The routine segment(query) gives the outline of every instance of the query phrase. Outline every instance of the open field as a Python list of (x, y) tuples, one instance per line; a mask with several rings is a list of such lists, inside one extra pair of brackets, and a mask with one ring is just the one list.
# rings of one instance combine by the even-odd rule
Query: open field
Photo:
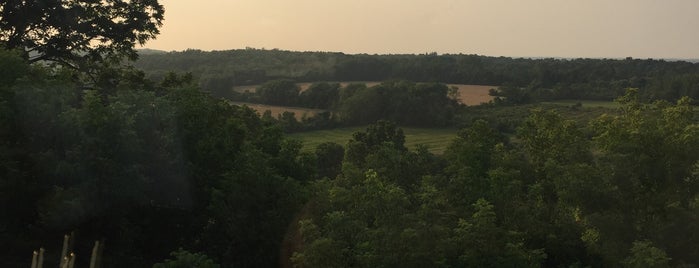
[(590, 107), (614, 108), (618, 108), (619, 104), (615, 102), (611, 101), (603, 101), (583, 100), (555, 100), (557, 101), (547, 102), (542, 102), (542, 104), (553, 104), (557, 105), (570, 106), (574, 105), (579, 102), (580, 103), (581, 103), (583, 108)]
[(300, 121), (304, 115), (307, 117), (313, 117), (318, 113), (323, 112), (326, 110), (319, 109), (315, 109), (296, 107), (280, 106), (276, 106), (260, 104), (240, 102), (229, 102), (235, 105), (246, 106), (255, 110), (261, 115), (267, 110), (270, 110), (273, 117), (276, 118), (284, 112), (286, 111), (290, 112), (294, 112), (296, 119)]
[(489, 102), (495, 98), (489, 95), (489, 90), (497, 87), (498, 86), (476, 85), (454, 84), (447, 84), (447, 86), (452, 87), (458, 87), (459, 96), (459, 102), (471, 106)]
[[(414, 150), (418, 144), (427, 145), (429, 151), (435, 154), (439, 154), (443, 153), (451, 142), (456, 136), (457, 130), (452, 128), (437, 129), (421, 128), (402, 128), (406, 137), (406, 148)], [(320, 144), (326, 142), (334, 142), (344, 146), (351, 138), (353, 133), (366, 130), (366, 126), (361, 127), (352, 127), (340, 128), (329, 130), (324, 130), (312, 131), (289, 134), (288, 137), (300, 140), (304, 143), (303, 151), (313, 151)]]
[[(446, 84), (450, 87), (457, 87), (459, 94), (459, 101), (464, 104), (469, 105), (477, 105), (491, 101), (494, 98), (488, 94), (490, 89), (497, 88), (497, 86), (477, 85), (453, 84)], [(254, 92), (259, 85), (250, 85), (246, 86), (238, 86), (233, 88), (233, 90), (240, 93), (249, 92)], [(342, 87), (346, 86), (353, 83), (360, 83), (365, 84), (370, 87), (380, 84), (382, 82), (372, 81), (359, 81), (353, 82), (347, 81), (345, 82), (339, 82)], [(307, 89), (314, 83), (296, 83), (302, 91)]]

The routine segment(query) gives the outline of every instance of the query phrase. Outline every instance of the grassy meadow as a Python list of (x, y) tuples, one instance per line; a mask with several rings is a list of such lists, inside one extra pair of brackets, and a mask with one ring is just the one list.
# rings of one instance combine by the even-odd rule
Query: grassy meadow
[[(406, 137), (406, 148), (414, 150), (417, 145), (426, 145), (429, 151), (435, 154), (441, 154), (445, 151), (447, 147), (456, 136), (457, 130), (452, 128), (441, 128), (437, 129), (421, 128), (411, 128), (401, 127)], [(349, 127), (326, 130), (311, 131), (289, 134), (289, 137), (303, 141), (304, 146), (303, 151), (313, 151), (320, 144), (326, 142), (334, 142), (344, 146), (351, 138), (353, 133), (366, 130), (366, 126), (360, 127)]]

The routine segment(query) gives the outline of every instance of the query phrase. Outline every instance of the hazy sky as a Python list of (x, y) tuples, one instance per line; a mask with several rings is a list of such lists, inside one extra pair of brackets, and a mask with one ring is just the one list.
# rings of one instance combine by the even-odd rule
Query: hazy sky
[(159, 0), (166, 10), (164, 25), (158, 38), (149, 42), (145, 47), (170, 51), (191, 48), (206, 50), (222, 50), (248, 47), (304, 51), (333, 51), (349, 53), (426, 53), (430, 52), (476, 54), (493, 56), (558, 57), (699, 58), (699, 0), (196, 0)]

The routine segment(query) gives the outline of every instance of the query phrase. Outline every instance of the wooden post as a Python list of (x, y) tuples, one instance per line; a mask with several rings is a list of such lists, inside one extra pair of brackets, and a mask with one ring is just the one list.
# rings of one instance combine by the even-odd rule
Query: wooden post
[(74, 268), (75, 260), (76, 256), (75, 254), (71, 252), (69, 259), (69, 261), (67, 267), (68, 268)]
[(104, 238), (100, 244), (100, 245), (97, 256), (96, 268), (101, 268), (103, 267), (102, 262), (103, 264), (103, 253), (105, 245), (105, 243)]
[(99, 241), (95, 241), (95, 245), (93, 247), (90, 262), (90, 264), (89, 268), (96, 268), (97, 266), (98, 257), (100, 245)]
[(43, 268), (44, 256), (44, 248), (40, 248), (39, 253), (37, 264), (37, 268)]
[(67, 252), (74, 252), (74, 247), (76, 235), (75, 236), (75, 231), (71, 231), (69, 238)]
[(38, 254), (38, 252), (37, 251), (33, 251), (32, 261), (31, 266), (31, 268), (37, 268)]
[(60, 265), (59, 267), (62, 268), (67, 268), (68, 264), (69, 261), (67, 256), (65, 256), (61, 258)]
[(66, 259), (68, 252), (68, 248), (69, 244), (70, 236), (66, 234), (64, 237), (63, 246), (60, 257), (61, 259), (59, 267), (63, 268), (64, 266), (64, 264), (67, 259)]

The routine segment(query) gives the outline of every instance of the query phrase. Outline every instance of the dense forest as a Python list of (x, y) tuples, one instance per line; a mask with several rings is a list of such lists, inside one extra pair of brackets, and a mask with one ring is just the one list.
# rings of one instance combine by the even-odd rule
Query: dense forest
[(403, 80), (422, 82), (508, 86), (525, 92), (535, 100), (569, 99), (612, 100), (624, 94), (626, 87), (639, 88), (641, 96), (647, 100), (663, 100), (674, 101), (683, 96), (699, 99), (699, 64), (682, 61), (669, 61), (653, 59), (560, 59), (548, 58), (540, 59), (497, 57), (458, 54), (386, 55), (349, 54), (325, 52), (299, 52), (248, 48), (239, 50), (215, 51), (188, 50), (179, 52), (145, 53), (133, 65), (145, 71), (148, 76), (157, 80), (172, 71), (193, 73), (199, 80), (201, 87), (217, 96), (236, 98), (236, 93), (231, 90), (233, 86), (260, 84), (270, 80), (289, 79), (299, 82), (332, 81), (370, 81)]
[[(154, 0), (137, 2), (142, 6), (125, 5), (119, 0), (109, 2), (74, 0), (48, 7), (20, 0), (0, 4), (0, 265), (6, 267), (30, 266), (33, 251), (42, 250), (44, 266), (56, 266), (67, 256), (78, 267), (89, 267), (95, 240), (104, 246), (96, 267), (696, 267), (699, 263), (699, 150), (699, 117), (694, 100), (699, 92), (697, 64), (656, 60), (519, 59), (464, 55), (347, 55), (339, 53), (242, 50), (213, 52), (189, 51), (142, 55), (135, 68), (123, 61), (138, 57), (133, 47), (157, 36), (163, 10)], [(234, 85), (260, 83), (259, 89), (247, 99), (265, 103), (327, 109), (325, 120), (307, 121), (331, 127), (338, 123), (364, 126), (344, 143), (323, 143), (309, 151), (285, 134), (293, 120), (274, 118), (219, 97)], [(402, 125), (460, 128), (444, 153), (432, 154), (425, 145), (407, 149)], [(445, 83), (501, 84), (498, 101), (471, 108), (457, 104)], [(536, 100), (574, 97), (616, 100), (616, 108), (541, 105)], [(301, 93), (294, 81), (386, 80), (378, 85), (317, 83)], [(94, 20), (101, 17), (135, 17), (139, 20)], [(61, 241), (67, 233), (72, 236), (63, 253)], [(86, 33), (80, 25), (102, 22)], [(72, 24), (54, 17), (77, 19)], [(99, 43), (105, 35), (115, 42)], [(56, 31), (31, 32), (42, 27)]]

